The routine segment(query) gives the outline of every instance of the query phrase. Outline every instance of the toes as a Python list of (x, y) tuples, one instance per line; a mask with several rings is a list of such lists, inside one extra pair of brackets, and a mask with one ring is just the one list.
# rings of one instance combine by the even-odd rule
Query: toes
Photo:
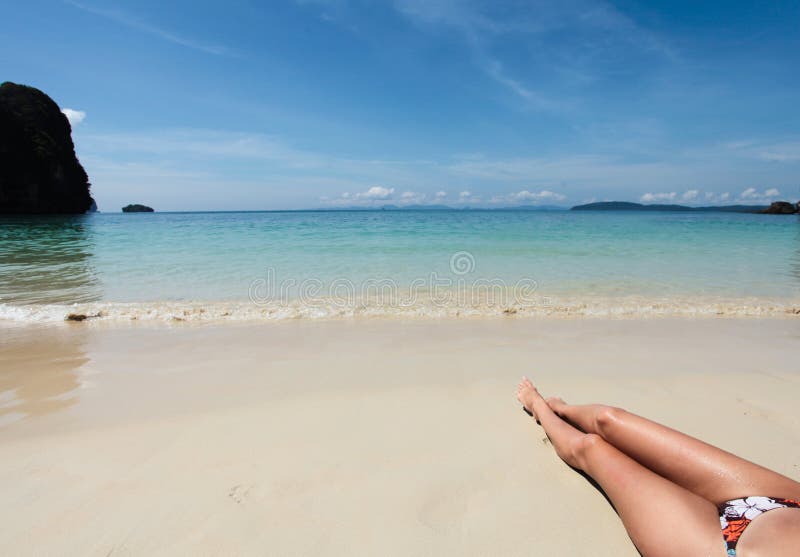
[(517, 389), (517, 396), (518, 400), (524, 404), (531, 403), (531, 397), (537, 397), (539, 396), (535, 386), (527, 377), (523, 377), (519, 383)]

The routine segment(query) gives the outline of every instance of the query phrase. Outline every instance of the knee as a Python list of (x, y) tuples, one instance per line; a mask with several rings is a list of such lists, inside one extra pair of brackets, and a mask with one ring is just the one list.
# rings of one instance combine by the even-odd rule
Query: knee
[(569, 464), (580, 469), (585, 470), (591, 453), (595, 451), (598, 446), (603, 443), (603, 439), (599, 435), (592, 433), (582, 435), (576, 440), (572, 447), (572, 461), (567, 460)]
[(605, 406), (596, 413), (596, 430), (600, 435), (604, 436), (612, 431), (624, 418), (625, 410), (615, 407), (609, 406)]

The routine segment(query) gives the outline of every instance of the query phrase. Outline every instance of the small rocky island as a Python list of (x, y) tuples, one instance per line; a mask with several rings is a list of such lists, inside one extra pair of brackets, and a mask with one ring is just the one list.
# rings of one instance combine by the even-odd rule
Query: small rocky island
[(153, 208), (140, 204), (130, 204), (122, 208), (122, 212), (128, 213), (141, 212), (154, 212)]
[(48, 95), (33, 87), (6, 82), (0, 85), (0, 214), (80, 214), (91, 210), (95, 205), (90, 193), (90, 185), (87, 174), (76, 156), (69, 122), (58, 106)]
[(800, 210), (800, 202), (794, 204), (784, 201), (779, 201), (771, 203), (769, 207), (761, 211), (761, 213), (768, 214), (797, 214)]

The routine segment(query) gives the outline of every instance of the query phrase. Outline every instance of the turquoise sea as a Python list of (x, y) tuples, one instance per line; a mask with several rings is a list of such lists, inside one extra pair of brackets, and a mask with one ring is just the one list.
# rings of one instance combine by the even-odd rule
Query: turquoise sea
[(453, 211), (318, 211), (120, 214), (100, 213), (75, 217), (0, 217), (0, 318), (20, 320), (62, 319), (70, 312), (113, 319), (187, 319), (318, 317), (359, 314), (450, 315), (480, 315), (484, 313), (762, 313), (791, 312), (800, 299), (800, 220), (795, 216), (659, 212)]

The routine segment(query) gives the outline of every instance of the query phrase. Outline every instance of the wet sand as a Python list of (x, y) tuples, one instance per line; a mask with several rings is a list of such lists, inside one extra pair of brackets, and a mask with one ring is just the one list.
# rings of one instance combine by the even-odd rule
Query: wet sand
[(292, 322), (258, 325), (108, 326), (100, 322), (0, 328), (0, 491), (4, 496), (0, 549), (2, 555), (172, 555), (176, 554), (311, 555), (506, 555), (637, 556), (618, 519), (600, 492), (557, 459), (541, 431), (512, 398), (521, 374), (531, 375), (545, 395), (558, 394), (572, 402), (603, 402), (618, 405), (681, 429), (795, 478), (800, 478), (800, 360), (800, 327), (796, 319), (747, 319), (559, 320), (514, 318), (469, 320)]

